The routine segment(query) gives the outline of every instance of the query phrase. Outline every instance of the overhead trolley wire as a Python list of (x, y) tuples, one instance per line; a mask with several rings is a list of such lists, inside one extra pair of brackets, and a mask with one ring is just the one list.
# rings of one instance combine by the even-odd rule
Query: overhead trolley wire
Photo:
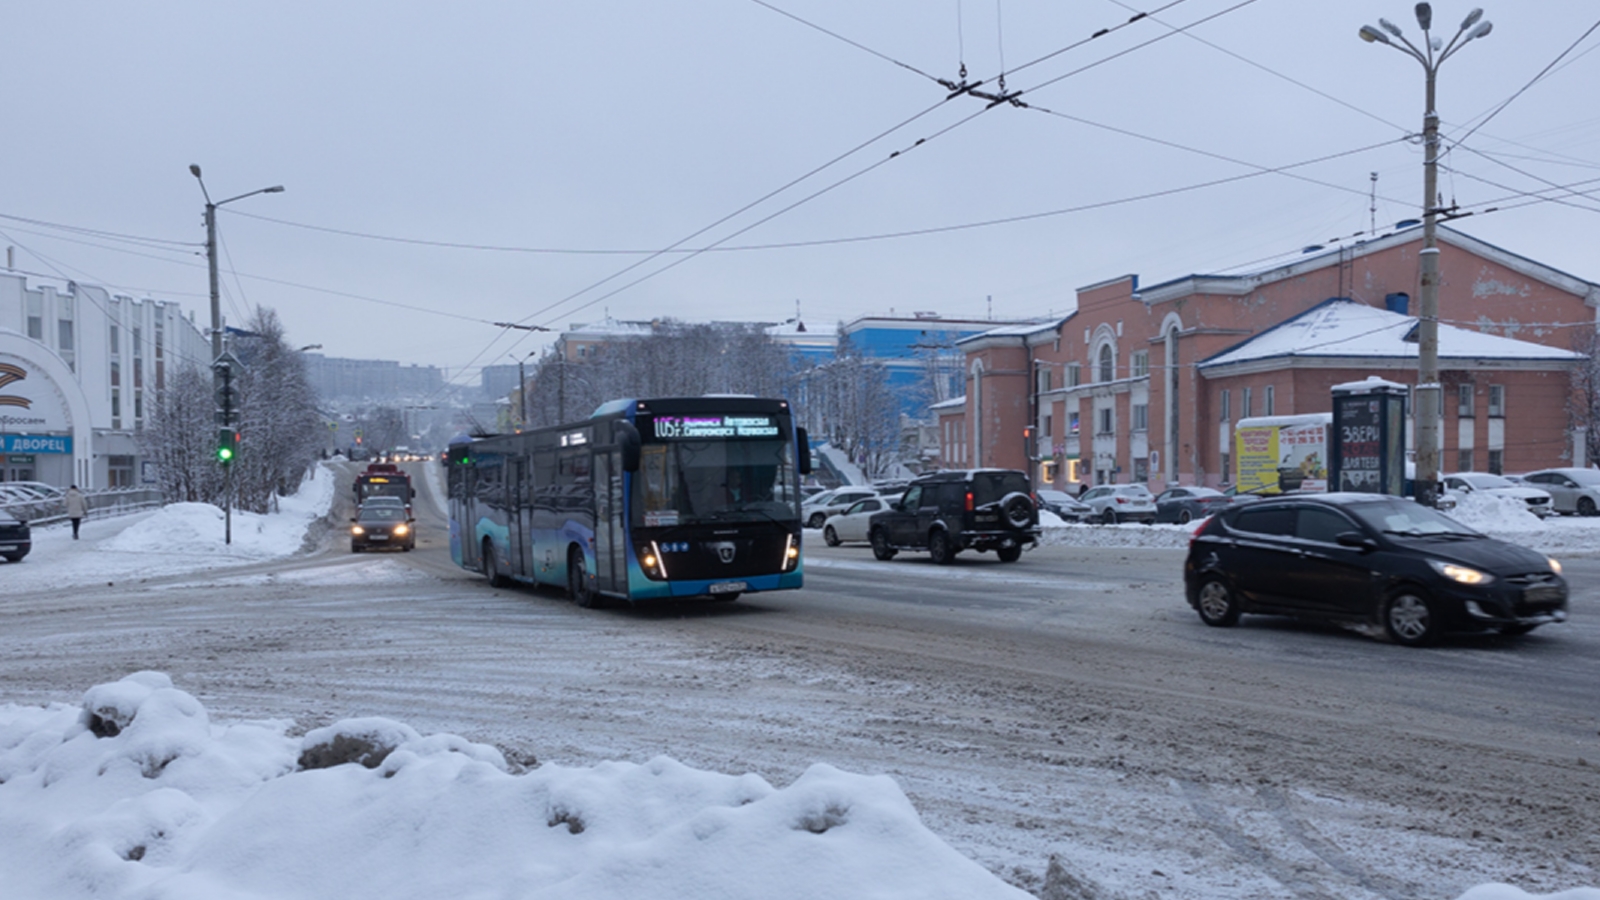
[(1600, 27), (1600, 20), (1596, 20), (1584, 33), (1537, 74), (1526, 84), (1497, 106), (1475, 125), (1459, 138), (1449, 136), (1445, 139), (1457, 147), (1470, 137), (1528, 90), (1545, 77), (1557, 64)]
[(938, 83), (940, 79), (912, 65), (889, 56), (876, 50), (776, 6), (763, 0), (749, 0), (752, 2), (769, 10), (836, 39), (860, 50)]

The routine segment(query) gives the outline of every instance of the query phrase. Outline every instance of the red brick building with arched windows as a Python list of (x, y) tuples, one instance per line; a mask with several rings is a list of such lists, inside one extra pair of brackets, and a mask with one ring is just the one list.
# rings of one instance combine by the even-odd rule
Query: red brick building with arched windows
[[(966, 359), (966, 401), (936, 409), (941, 445), (959, 449), (961, 459), (940, 459), (943, 465), (1024, 467), (1042, 484), (1119, 482), (1223, 484), (1227, 481), (1232, 428), (1241, 417), (1331, 412), (1330, 386), (1375, 375), (1406, 385), (1416, 384), (1417, 345), (1409, 339), (1420, 278), (1421, 229), (1413, 228), (1247, 275), (1192, 275), (1144, 288), (1133, 274), (1078, 289), (1076, 311), (1059, 319), (994, 330), (959, 342)], [(1595, 332), (1600, 286), (1446, 228), (1440, 228), (1440, 366), (1444, 392), (1441, 459), (1445, 470), (1518, 470), (1586, 463), (1581, 425), (1570, 416), (1571, 374), (1586, 358), (1576, 351)]]

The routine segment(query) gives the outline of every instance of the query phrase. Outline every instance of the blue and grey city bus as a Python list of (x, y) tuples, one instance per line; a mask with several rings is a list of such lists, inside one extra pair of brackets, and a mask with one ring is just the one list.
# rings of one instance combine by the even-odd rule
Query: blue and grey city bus
[(811, 470), (805, 429), (794, 427), (788, 401), (736, 396), (708, 396), (699, 398), (631, 399), (605, 402), (588, 419), (564, 425), (451, 443), (446, 456), (452, 558), (463, 568), (483, 573), (492, 584), (520, 583), (563, 587), (580, 605), (594, 606), (609, 598), (645, 602), (695, 596), (730, 600), (747, 593), (802, 587), (800, 477)]

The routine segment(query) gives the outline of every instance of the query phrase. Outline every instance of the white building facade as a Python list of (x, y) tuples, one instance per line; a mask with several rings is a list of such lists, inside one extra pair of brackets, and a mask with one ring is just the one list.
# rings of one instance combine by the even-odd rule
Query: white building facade
[(211, 346), (203, 330), (173, 302), (134, 297), (96, 286), (36, 277), (0, 269), (0, 481), (42, 481), (62, 487), (72, 484), (88, 489), (145, 486), (157, 481), (144, 459), (136, 436), (147, 424), (169, 380), (184, 364), (209, 369)]

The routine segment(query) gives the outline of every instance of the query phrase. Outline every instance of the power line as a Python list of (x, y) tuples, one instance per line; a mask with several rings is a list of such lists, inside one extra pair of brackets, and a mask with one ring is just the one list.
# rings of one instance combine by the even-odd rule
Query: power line
[(749, 0), (756, 4), (836, 39), (865, 52), (938, 83), (940, 79), (909, 64), (889, 56), (780, 8), (763, 0)]
[(1, 213), (0, 218), (25, 224), (56, 229), (85, 236), (126, 241), (154, 246), (163, 245), (178, 247), (203, 247), (201, 243), (187, 242), (158, 238), (139, 236), (63, 224)]
[(1521, 88), (1496, 107), (1476, 125), (1460, 137), (1450, 139), (1454, 145), (1458, 146), (1502, 111), (1525, 92), (1541, 80), (1566, 56), (1600, 27), (1599, 19), (1575, 41)]

